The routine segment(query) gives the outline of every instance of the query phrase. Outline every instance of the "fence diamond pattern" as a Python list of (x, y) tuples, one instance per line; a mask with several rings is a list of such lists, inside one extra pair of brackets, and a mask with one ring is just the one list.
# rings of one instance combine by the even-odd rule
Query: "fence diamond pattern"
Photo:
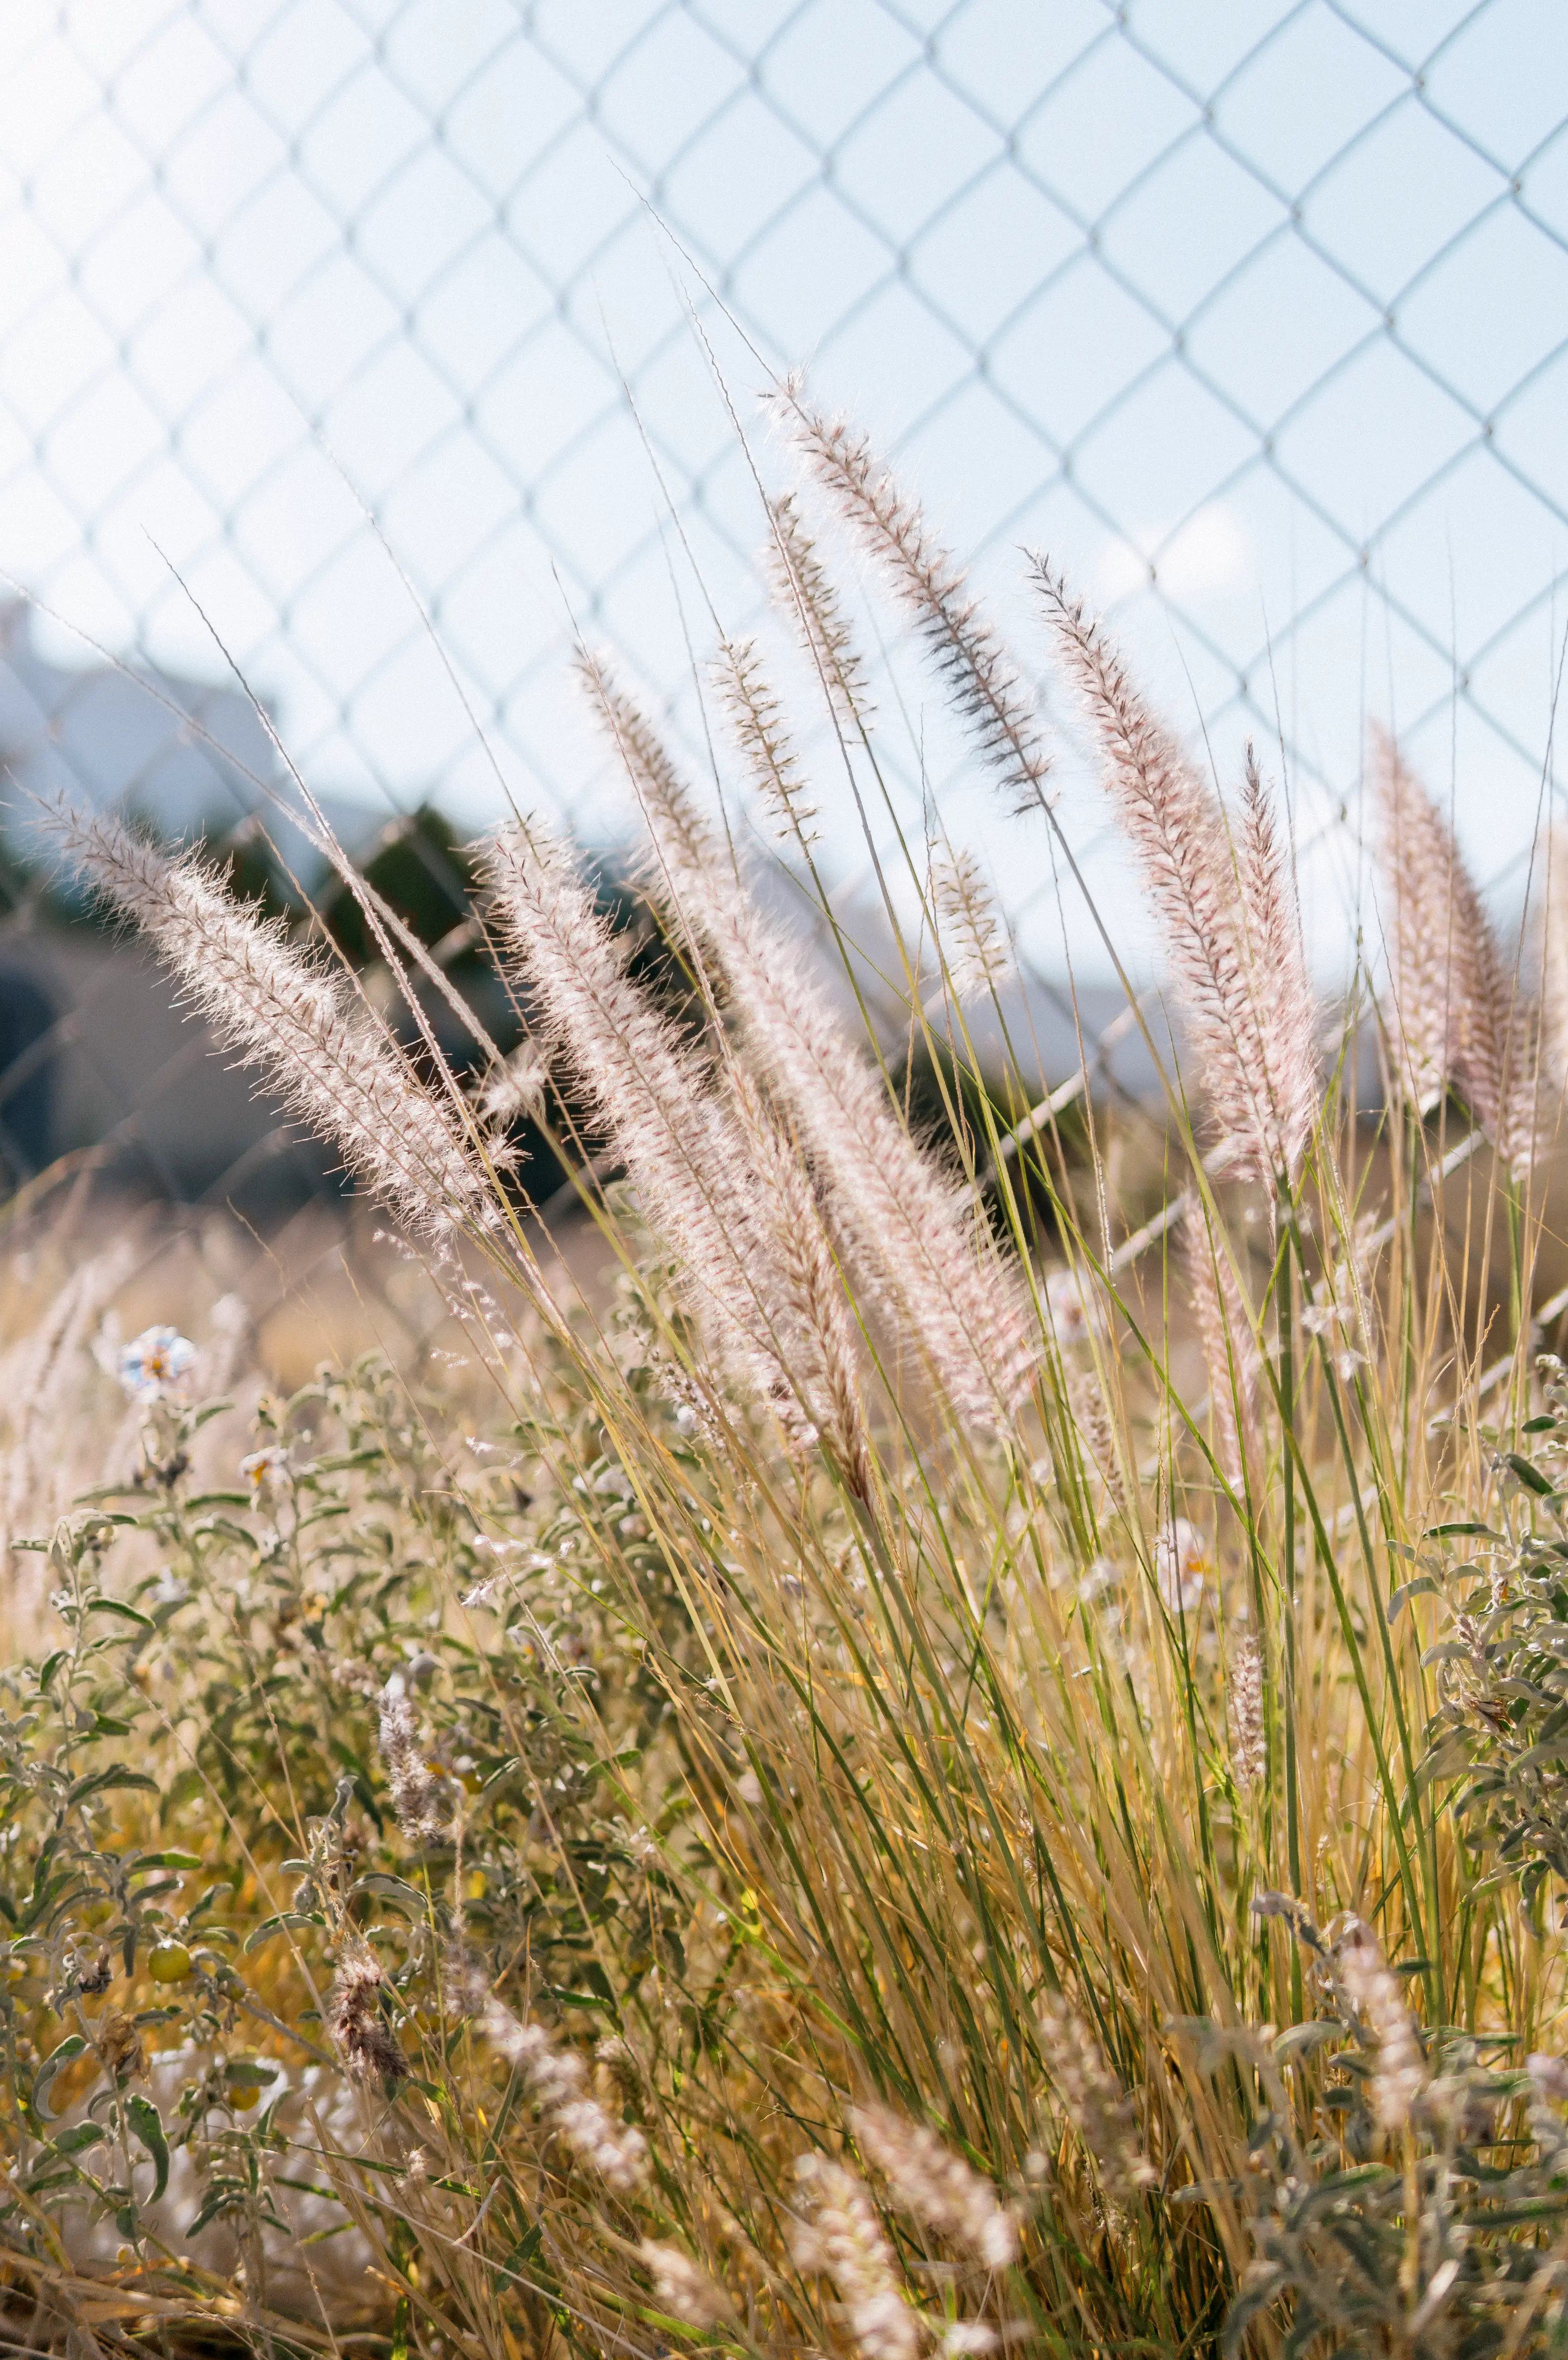
[[(704, 759), (691, 649), (756, 616), (757, 481), (779, 466), (752, 398), (771, 374), (804, 360), (820, 393), (854, 410), (910, 476), (1033, 653), (1017, 547), (1047, 546), (1105, 606), (1182, 726), (1207, 733), (1222, 769), (1256, 730), (1288, 769), (1309, 876), (1340, 912), (1357, 869), (1356, 789), (1367, 715), (1387, 714), (1454, 800), (1461, 831), (1508, 916), (1551, 770), (1550, 736), (1568, 518), (1568, 17), (1554, 0), (9, 0), (0, 32), (0, 566), (16, 589), (0, 650), (0, 744), (13, 781), (12, 850), (24, 847), (26, 789), (116, 800), (218, 837), (247, 827), (278, 761), (241, 682), (362, 848), (427, 800), (475, 822), (506, 792), (607, 835), (615, 804), (562, 681), (573, 630), (613, 641), (664, 705), (694, 762)], [(257, 1121), (201, 1070), (199, 1043), (127, 1031), (124, 960), (40, 934), (24, 863), (0, 943), (0, 1131), (19, 1174), (67, 1137), (136, 1141), (158, 1185), (221, 1196), (258, 1154)], [(1045, 978), (1094, 948), (1060, 908), (1040, 844), (1019, 857), (884, 613), (890, 777), (917, 831), (928, 788), (994, 862), (1025, 959)], [(1066, 761), (1063, 814), (1094, 878), (1116, 877), (1101, 813)], [(846, 901), (863, 890), (867, 848), (831, 810), (826, 849)]]

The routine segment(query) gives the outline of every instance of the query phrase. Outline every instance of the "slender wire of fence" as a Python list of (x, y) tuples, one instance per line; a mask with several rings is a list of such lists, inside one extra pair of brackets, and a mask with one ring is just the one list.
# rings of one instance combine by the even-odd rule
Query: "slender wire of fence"
[[(127, 980), (127, 956), (49, 922), (27, 798), (63, 789), (242, 850), (256, 844), (278, 765), (251, 691), (361, 857), (407, 857), (463, 952), (461, 865), (427, 808), (472, 826), (506, 789), (606, 833), (610, 808), (561, 683), (573, 631), (611, 639), (643, 675), (694, 761), (704, 755), (687, 634), (701, 637), (679, 540), (728, 628), (757, 612), (755, 486), (726, 403), (799, 361), (878, 437), (1006, 606), (1018, 544), (1049, 546), (1105, 606), (1167, 704), (1228, 763), (1244, 730), (1272, 743), (1289, 772), (1306, 869), (1331, 900), (1359, 863), (1356, 793), (1366, 715), (1384, 711), (1454, 798), (1477, 867), (1510, 914), (1551, 768), (1552, 677), (1568, 515), (1560, 421), (1568, 385), (1568, 25), (1552, 1), (1259, 0), (1246, 8), (918, 0), (636, 0), (611, 13), (557, 0), (454, 11), (435, 0), (71, 0), (8, 10), (0, 45), (0, 569), (16, 590), (0, 622), (0, 755), (7, 778), (8, 912), (0, 923), (0, 1147), (20, 1180), (65, 1145), (133, 1157), (144, 1185), (220, 1203), (272, 1176), (308, 1196), (326, 1177)], [(914, 705), (907, 649), (889, 646), (889, 679), (914, 717), (888, 768), (917, 831), (929, 792), (986, 844), (1040, 1005), (1064, 1006), (1066, 936), (1048, 861), (1000, 858), (957, 748)], [(826, 853), (845, 908), (863, 900), (869, 849), (831, 812)], [(1092, 880), (1116, 875), (1109, 831), (1087, 790), (1068, 820)], [(441, 658), (452, 663), (481, 730), (449, 692)]]

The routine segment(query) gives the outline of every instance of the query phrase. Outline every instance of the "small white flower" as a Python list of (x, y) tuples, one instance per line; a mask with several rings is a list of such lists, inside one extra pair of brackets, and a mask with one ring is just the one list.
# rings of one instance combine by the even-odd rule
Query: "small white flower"
[(196, 1346), (171, 1326), (153, 1326), (122, 1348), (115, 1369), (120, 1383), (135, 1399), (149, 1402), (180, 1395), (197, 1359)]
[(287, 1468), (287, 1450), (282, 1447), (274, 1443), (247, 1455), (240, 1462), (239, 1472), (258, 1497), (278, 1481)]
[(1198, 1604), (1210, 1567), (1204, 1539), (1195, 1525), (1184, 1518), (1175, 1517), (1155, 1541), (1154, 1568), (1160, 1597), (1170, 1612), (1183, 1613), (1192, 1611)]

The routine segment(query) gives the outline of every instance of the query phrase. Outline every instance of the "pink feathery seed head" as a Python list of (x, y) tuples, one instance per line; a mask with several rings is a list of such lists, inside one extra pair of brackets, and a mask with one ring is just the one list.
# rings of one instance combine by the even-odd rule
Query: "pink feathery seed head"
[(410, 2068), (381, 2010), (380, 1995), (387, 1981), (377, 1958), (363, 1936), (350, 1935), (340, 1952), (327, 2014), (328, 2031), (349, 2073), (360, 2081), (397, 2081), (408, 2078)]
[(731, 734), (763, 800), (778, 824), (777, 833), (796, 842), (806, 851), (817, 838), (811, 825), (817, 809), (806, 800), (806, 786), (794, 754), (781, 708), (752, 640), (722, 642), (712, 672)]
[(1258, 1012), (1257, 1039), (1265, 1060), (1264, 1087), (1279, 1164), (1292, 1180), (1298, 1174), (1317, 1120), (1321, 1093), (1317, 1044), (1318, 1011), (1307, 968), (1290, 860), (1279, 840), (1270, 800), (1249, 740), (1246, 751), (1241, 827), (1237, 856), (1250, 992)]
[(1395, 2136), (1408, 2129), (1430, 2075), (1416, 2024), (1405, 2001), (1405, 1986), (1387, 1963), (1375, 1934), (1361, 1920), (1353, 1918), (1334, 1948), (1334, 1964), (1343, 1994), (1371, 2036), (1375, 2052), (1370, 2092), (1374, 2114), (1383, 2131)]
[[(514, 957), (539, 1007), (545, 1029), (580, 1080), (626, 1165), (647, 1218), (674, 1253), (680, 1284), (720, 1374), (772, 1406), (792, 1448), (807, 1448), (817, 1426), (816, 1388), (794, 1368), (797, 1355), (817, 1349), (817, 1331), (801, 1324), (791, 1272), (735, 1108), (714, 1095), (712, 1065), (682, 1042), (630, 975), (570, 850), (534, 826), (509, 830), (494, 845), (487, 861), (500, 918)], [(661, 802), (658, 809), (678, 875), (691, 863), (691, 845)]]
[(792, 383), (773, 402), (803, 460), (851, 531), (867, 550), (914, 616), (918, 630), (942, 680), (983, 755), (1012, 792), (1019, 813), (1043, 807), (1052, 799), (1045, 785), (1051, 767), (1034, 701), (999, 636), (967, 589), (966, 573), (930, 532), (920, 508), (877, 460), (868, 441), (841, 418), (830, 418), (810, 407)]
[(1257, 1633), (1246, 1622), (1238, 1626), (1229, 1645), (1229, 1676), (1227, 1690), (1227, 1714), (1232, 1769), (1237, 1786), (1245, 1793), (1261, 1786), (1267, 1772), (1267, 1736), (1264, 1712), (1263, 1662)]
[(853, 2125), (861, 2152), (884, 2174), (898, 2204), (922, 2225), (958, 2244), (989, 2269), (1005, 2269), (1018, 2259), (1017, 2215), (998, 2202), (995, 2188), (931, 2130), (883, 2105), (868, 2104), (853, 2110)]
[(642, 708), (622, 687), (608, 656), (580, 648), (576, 659), (578, 676), (593, 716), (619, 756), (644, 813), (658, 813), (665, 828), (680, 836), (686, 858), (706, 858), (712, 838), (659, 733)]
[(795, 495), (787, 494), (767, 504), (773, 534), (762, 552), (764, 567), (776, 605), (793, 623), (808, 660), (816, 672), (835, 720), (847, 733), (857, 737), (875, 717), (867, 689), (866, 669), (831, 578), (800, 517)]
[(403, 1672), (393, 1672), (380, 1693), (378, 1703), (378, 1751), (387, 1774), (398, 1824), (409, 1842), (427, 1845), (438, 1841), (452, 1822), (453, 1786), (430, 1765), (429, 1752), (408, 1689), (408, 1680)]
[(934, 855), (931, 865), (930, 895), (942, 956), (953, 993), (961, 1002), (997, 993), (1006, 979), (1006, 959), (994, 901), (973, 854), (951, 847)]
[(393, 1038), (325, 962), (289, 943), (283, 924), (233, 899), (221, 878), (191, 853), (172, 860), (104, 814), (86, 817), (62, 807), (55, 822), (67, 854), (101, 895), (147, 934), (190, 1003), (211, 1022), (221, 1042), (260, 1068), (296, 1117), (337, 1146), (349, 1168), (418, 1231), (443, 1242), (458, 1226), (492, 1233), (505, 1218), (465, 1128), (419, 1082)]
[(1405, 1086), (1418, 1109), (1424, 1112), (1436, 1104), (1456, 1075), (1457, 1027), (1452, 949), (1458, 917), (1454, 892), (1460, 858), (1451, 831), (1386, 732), (1373, 728), (1371, 781), (1377, 833), (1377, 858), (1385, 896), (1385, 930), (1393, 1032)]
[(769, 1239), (780, 1288), (774, 1316), (800, 1408), (835, 1459), (850, 1489), (865, 1502), (871, 1498), (871, 1452), (862, 1400), (854, 1324), (829, 1235), (808, 1173), (792, 1140), (767, 1106), (752, 1076), (735, 1065), (730, 1075), (731, 1091), (758, 1188), (758, 1217)]
[[(1251, 957), (1234, 852), (1217, 797), (1194, 771), (1169, 730), (1152, 715), (1105, 632), (1047, 561), (1040, 559), (1035, 574), (1064, 669), (1100, 745), (1105, 785), (1165, 928), (1171, 966), (1216, 1129), (1228, 1144), (1231, 1171), (1269, 1185), (1296, 1175), (1310, 1131), (1316, 1087), (1301, 1064), (1300, 1011), (1282, 1028), (1272, 1009), (1273, 982)], [(1289, 932), (1267, 862), (1256, 883), (1259, 910), (1280, 933)]]
[(921, 2317), (906, 2300), (894, 2254), (865, 2185), (843, 2165), (810, 2152), (797, 2158), (795, 2169), (801, 2209), (791, 2235), (792, 2258), (799, 2269), (825, 2274), (833, 2284), (845, 2330), (866, 2360), (918, 2360), (921, 2343)]
[(1373, 729), (1372, 786), (1378, 825), (1378, 862), (1383, 883), (1393, 1032), (1406, 1088), (1421, 1111), (1433, 1107), (1451, 1085), (1460, 1090), (1475, 1120), (1518, 1177), (1526, 1176), (1538, 1151), (1539, 1022), (1536, 1010), (1509, 968), (1449, 824), (1386, 731)]
[[(654, 873), (693, 944), (722, 977), (745, 1054), (800, 1135), (832, 1235), (841, 1245), (857, 1284), (894, 1308), (961, 1417), (991, 1427), (1008, 1425), (1032, 1387), (1040, 1339), (1018, 1274), (982, 1229), (972, 1230), (964, 1215), (969, 1199), (916, 1146), (896, 1112), (882, 1078), (847, 1036), (819, 988), (803, 972), (798, 945), (756, 907), (728, 852), (716, 844), (670, 764), (634, 751), (631, 759), (653, 851)], [(755, 1225), (755, 1210), (744, 1186), (736, 1190), (737, 1237)], [(522, 961), (538, 963), (539, 950), (514, 928)], [(623, 727), (620, 742), (636, 748), (636, 732)]]

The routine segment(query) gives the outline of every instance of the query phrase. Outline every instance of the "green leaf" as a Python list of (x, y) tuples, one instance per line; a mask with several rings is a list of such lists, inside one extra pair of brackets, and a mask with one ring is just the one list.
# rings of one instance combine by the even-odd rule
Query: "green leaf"
[(160, 2115), (157, 2107), (145, 2096), (134, 2093), (125, 2100), (127, 2116), (135, 2135), (152, 2158), (155, 2168), (155, 2182), (151, 2201), (156, 2202), (163, 2196), (168, 2184), (169, 2167), (169, 2151)]
[(127, 1621), (143, 1629), (152, 1631), (157, 1627), (152, 1618), (125, 1601), (105, 1597), (100, 1597), (91, 1601), (84, 1611), (85, 1613), (107, 1613)]
[(245, 1942), (243, 1954), (248, 1956), (274, 1933), (279, 1929), (325, 1926), (325, 1918), (319, 1913), (282, 1912), (264, 1920), (252, 1933)]
[(428, 1907), (426, 1897), (419, 1889), (396, 1875), (383, 1872), (370, 1872), (357, 1880), (353, 1889), (356, 1893), (370, 1893), (397, 1907), (415, 1919), (422, 1921), (426, 1918)]
[(1415, 1596), (1436, 1594), (1439, 1585), (1431, 1575), (1421, 1575), (1397, 1588), (1390, 1593), (1386, 1609), (1387, 1619), (1391, 1625), (1396, 1621), (1407, 1601)]
[(248, 2059), (232, 2059), (224, 2064), (224, 2079), (229, 2087), (239, 2089), (263, 2089), (268, 2087), (279, 2075), (281, 2068), (269, 2060)]
[(52, 2081), (63, 2067), (83, 2053), (87, 2045), (85, 2038), (77, 2033), (67, 2036), (42, 2063), (34, 2081), (31, 2102), (36, 2112), (44, 2119), (52, 2119), (45, 2098)]
[(122, 1765), (114, 1765), (75, 1782), (66, 1797), (66, 1808), (71, 1808), (95, 1794), (112, 1789), (142, 1789), (158, 1792), (158, 1781), (150, 1775), (132, 1771)]
[(533, 2260), (542, 2242), (542, 2223), (535, 2223), (497, 2267), (497, 2276), (504, 2281), (508, 2281), (522, 2272)]
[(127, 1874), (137, 1874), (143, 1871), (162, 1868), (187, 1871), (198, 1870), (203, 1865), (199, 1856), (184, 1851), (169, 1850), (139, 1855)]
[(1344, 2027), (1336, 2020), (1323, 2020), (1301, 2024), (1289, 2027), (1276, 2038), (1272, 2048), (1277, 2060), (1283, 2062), (1344, 2037)]
[(106, 2135), (102, 2125), (95, 2122), (85, 2122), (77, 2125), (60, 2134), (52, 2143), (56, 2151), (63, 2155), (75, 2155), (102, 2141)]
[(1505, 1462), (1524, 1486), (1538, 1496), (1546, 1497), (1552, 1495), (1553, 1487), (1550, 1480), (1527, 1459), (1518, 1452), (1505, 1453)]
[(211, 2190), (185, 2233), (188, 2237), (193, 2237), (238, 2200), (241, 2191), (231, 2184), (222, 2184)]

